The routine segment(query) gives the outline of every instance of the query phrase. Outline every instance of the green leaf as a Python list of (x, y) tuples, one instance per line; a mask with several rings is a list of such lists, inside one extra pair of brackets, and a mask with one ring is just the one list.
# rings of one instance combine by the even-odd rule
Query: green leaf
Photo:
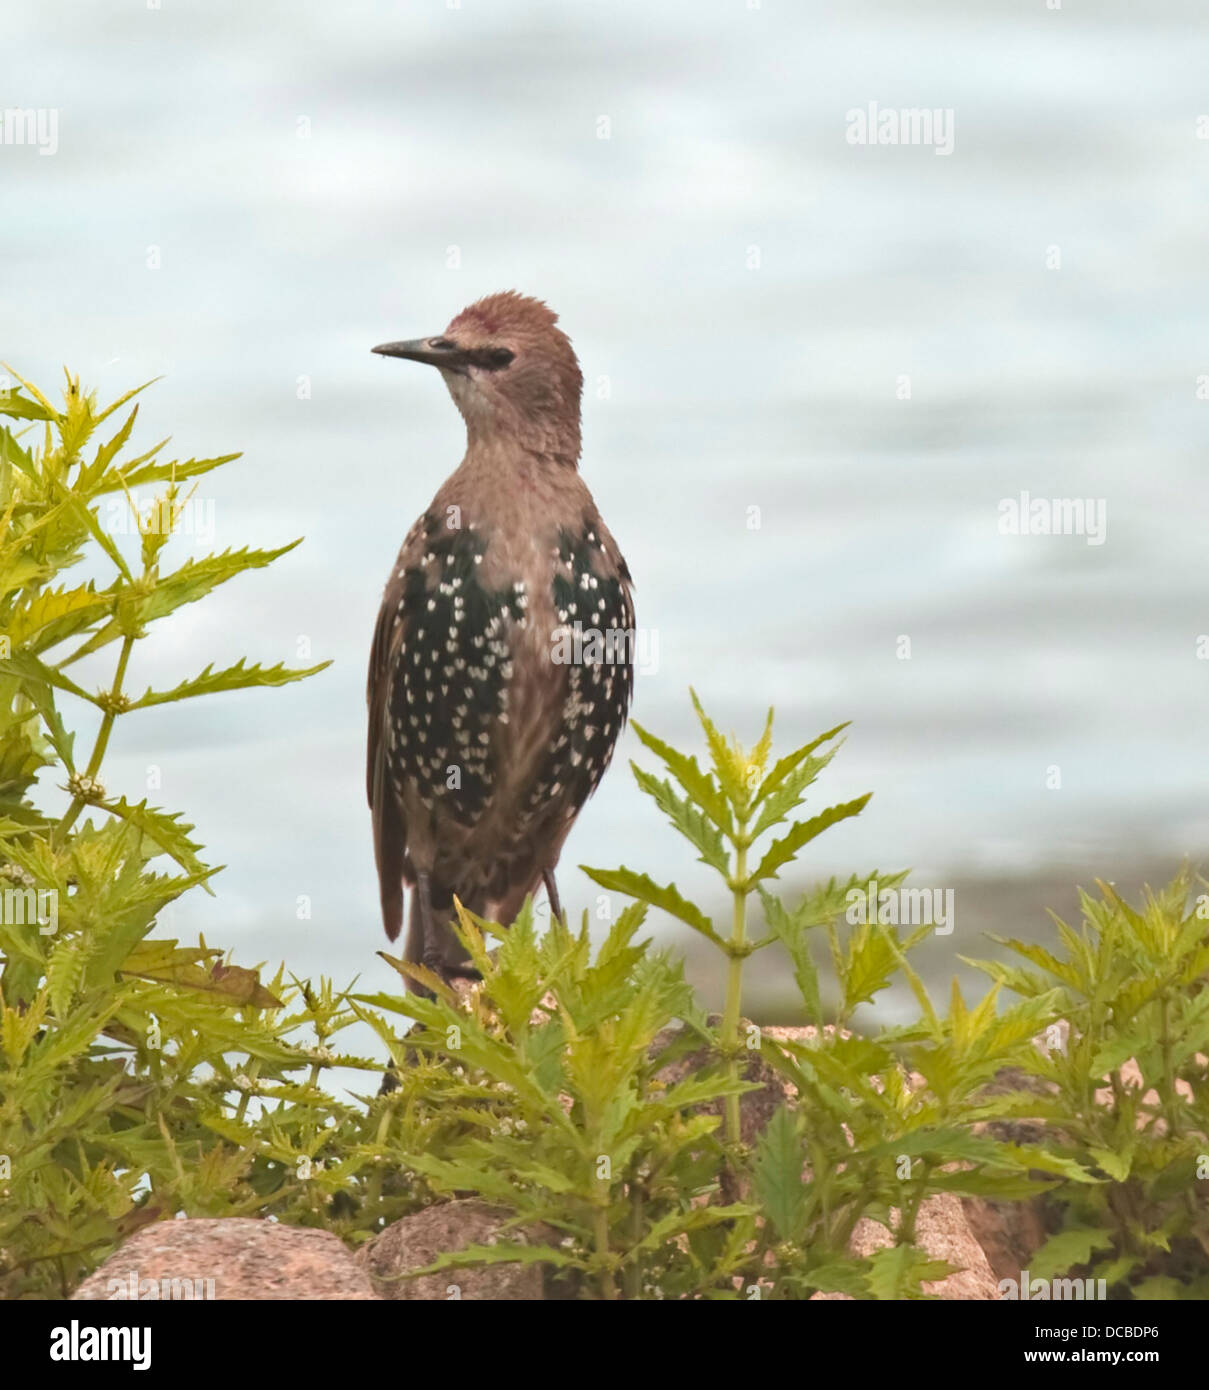
[(139, 394), (155, 383), (162, 379), (162, 377), (155, 377), (125, 392), (95, 417), (94, 423), (98, 425), (102, 423), (135, 396)]
[[(36, 401), (26, 399), (14, 388), (0, 394), (0, 414), (13, 418), (37, 421), (54, 421), (57, 417), (53, 409)], [(11, 371), (11, 367), (5, 369)]]
[(251, 569), (267, 566), (296, 547), (301, 541), (297, 540), (273, 550), (256, 550), (245, 548), (234, 551), (230, 550), (198, 560), (190, 560), (178, 570), (158, 580), (152, 593), (144, 600), (142, 616), (145, 622), (155, 621), (183, 606), (203, 598), (218, 586)]
[(74, 695), (78, 698), (94, 704), (98, 703), (96, 697), (77, 685), (57, 668), (46, 665), (30, 652), (16, 652), (6, 658), (0, 658), (0, 675), (13, 675), (32, 685), (50, 686)]
[(849, 727), (850, 721), (846, 721), (821, 735), (809, 743), (780, 759), (758, 787), (753, 798), (753, 806), (761, 804), (775, 791), (796, 768), (822, 745), (838, 736), (845, 728)]
[(122, 486), (132, 489), (158, 482), (183, 482), (210, 472), (228, 463), (238, 460), (242, 456), (239, 452), (208, 458), (157, 462), (148, 460), (161, 449), (166, 439), (147, 454), (129, 462), (101, 481), (97, 490), (101, 493), (113, 491)]
[(123, 797), (116, 801), (107, 800), (97, 803), (103, 810), (140, 830), (164, 852), (171, 856), (189, 874), (203, 878), (218, 871), (205, 865), (198, 856), (201, 846), (188, 838), (194, 826), (184, 822), (180, 813), (170, 813), (150, 807), (146, 800), (133, 805)]
[(757, 838), (774, 825), (783, 822), (789, 813), (802, 803), (806, 791), (814, 782), (833, 757), (838, 748), (830, 751), (822, 758), (809, 758), (789, 775), (780, 786), (772, 791), (763, 803), (760, 814), (750, 832), (753, 839)]
[(1144, 1301), (1171, 1301), (1189, 1298), (1189, 1291), (1179, 1280), (1171, 1276), (1157, 1275), (1146, 1279), (1133, 1286), (1130, 1291), (1134, 1299)]
[(764, 908), (765, 920), (774, 937), (784, 945), (793, 963), (795, 980), (807, 1008), (808, 1018), (815, 1026), (822, 1028), (824, 1022), (818, 976), (805, 927), (799, 924), (797, 912), (791, 917), (778, 899), (761, 887), (759, 891)]
[(16, 609), (9, 623), (7, 633), (13, 649), (24, 649), (36, 653), (56, 644), (111, 610), (113, 606), (113, 594), (98, 591), (90, 584), (69, 590), (64, 587), (45, 589)]
[(829, 827), (845, 819), (858, 815), (871, 798), (871, 792), (855, 800), (831, 807), (809, 820), (795, 823), (788, 834), (771, 845), (758, 866), (747, 878), (743, 887), (748, 890), (762, 879), (777, 876), (777, 870), (795, 858), (799, 850)]
[(795, 1242), (802, 1239), (807, 1202), (807, 1194), (802, 1175), (806, 1159), (798, 1124), (786, 1105), (775, 1112), (761, 1136), (756, 1149), (753, 1173), (753, 1186), (767, 1217), (773, 1224), (781, 1239)]
[(724, 1206), (698, 1206), (686, 1212), (673, 1212), (660, 1219), (631, 1250), (631, 1255), (653, 1250), (659, 1250), (676, 1241), (680, 1236), (712, 1226), (723, 1225), (759, 1214), (759, 1209), (751, 1205), (735, 1203)]
[(668, 782), (660, 780), (645, 772), (635, 764), (631, 763), (632, 770), (640, 788), (652, 797), (674, 826), (699, 852), (701, 861), (725, 876), (730, 872), (728, 858), (723, 842), (722, 831), (688, 801), (677, 796)]
[(699, 720), (705, 733), (716, 775), (722, 791), (733, 807), (740, 809), (746, 808), (750, 796), (745, 778), (747, 763), (737, 746), (725, 739), (706, 714), (695, 692), (690, 691), (693, 704)]
[(198, 676), (170, 690), (154, 691), (149, 688), (143, 695), (129, 705), (130, 710), (228, 691), (263, 686), (278, 686), (303, 679), (324, 669), (332, 663), (326, 662), (304, 669), (286, 669), (282, 663), (267, 669), (259, 665), (247, 666), (242, 659), (233, 666), (216, 672), (210, 665)]
[(1093, 1253), (1111, 1248), (1113, 1243), (1111, 1233), (1102, 1229), (1083, 1227), (1073, 1227), (1057, 1233), (1049, 1238), (1042, 1247), (1028, 1259), (1029, 1272), (1033, 1278), (1050, 1279), (1059, 1275), (1066, 1275), (1071, 1268), (1089, 1264)]
[(86, 495), (103, 475), (113, 459), (124, 446), (129, 438), (138, 414), (138, 409), (136, 405), (117, 433), (105, 444), (99, 446), (94, 461), (91, 465), (81, 467), (76, 487)]
[(636, 721), (631, 720), (631, 726), (644, 744), (661, 759), (695, 805), (699, 806), (725, 833), (733, 832), (733, 819), (728, 802), (709, 774), (701, 770), (695, 758), (681, 753), (649, 732)]
[(882, 1300), (899, 1300), (907, 1298), (919, 1298), (922, 1294), (921, 1283), (942, 1280), (957, 1269), (942, 1260), (934, 1260), (923, 1250), (910, 1245), (900, 1244), (876, 1251), (869, 1259), (868, 1284), (875, 1298)]
[(1098, 1146), (1089, 1146), (1087, 1152), (1100, 1168), (1117, 1182), (1126, 1182), (1130, 1176), (1134, 1151), (1134, 1146), (1130, 1145), (1121, 1153)]
[(620, 892), (669, 913), (724, 949), (726, 944), (714, 929), (712, 922), (694, 903), (683, 898), (673, 884), (665, 886), (658, 885), (646, 875), (641, 875), (622, 866), (619, 870), (601, 870), (580, 864), (581, 871), (606, 890)]
[(77, 494), (71, 493), (65, 499), (67, 506), (76, 518), (91, 534), (93, 538), (101, 547), (128, 584), (133, 585), (134, 579), (126, 561), (115, 543), (101, 525), (96, 510), (92, 508)]

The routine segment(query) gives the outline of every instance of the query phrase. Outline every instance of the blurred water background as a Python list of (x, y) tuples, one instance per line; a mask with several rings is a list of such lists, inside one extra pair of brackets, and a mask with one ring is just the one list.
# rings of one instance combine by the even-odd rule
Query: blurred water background
[[(56, 152), (0, 144), (0, 357), (46, 388), (65, 364), (108, 397), (152, 376), (136, 441), (172, 434), (180, 457), (243, 449), (243, 460), (199, 488), (219, 548), (307, 538), (287, 559), (185, 612), (147, 646), (132, 686), (175, 684), (212, 660), (334, 661), (302, 685), (151, 710), (120, 722), (109, 759), (112, 788), (137, 800), (158, 768), (156, 803), (186, 811), (223, 875), (178, 906), (168, 927), (292, 969), (387, 989), (363, 785), (364, 665), (381, 587), (406, 528), (462, 454), (461, 422), (434, 372), (369, 355), (375, 342), (436, 332), (478, 295), (511, 286), (548, 299), (576, 343), (586, 375), (584, 472), (636, 575), (639, 623), (658, 634), (658, 667), (640, 678), (635, 715), (666, 738), (693, 741), (690, 682), (723, 725), (753, 739), (770, 702), (786, 747), (850, 717), (851, 735), (813, 805), (875, 791), (866, 813), (821, 840), (803, 875), (914, 866), (916, 885), (956, 888), (956, 930), (925, 948), (929, 978), (942, 984), (962, 954), (985, 954), (980, 932), (1044, 933), (1046, 904), (1071, 912), (1076, 881), (1157, 879), (1208, 843), (1206, 590), (1209, 478), (1206, 462), (1209, 280), (1209, 11), (1196, 0), (1085, 4), (747, 0), (516, 0), (404, 3), (44, 3), (8, 9), (0, 54), (4, 106), (56, 111)], [(563, 901), (594, 908), (597, 894), (573, 865), (626, 863), (693, 889), (709, 883), (630, 779), (631, 734), (564, 853)], [(1104, 499), (1107, 537), (1000, 535), (999, 503), (1026, 490), (1035, 497)], [(871, 104), (953, 112), (953, 147), (852, 145), (848, 113)], [(768, 960), (751, 1011), (779, 1017), (789, 1009), (785, 969)], [(180, 537), (176, 559), (207, 550), (209, 537)]]

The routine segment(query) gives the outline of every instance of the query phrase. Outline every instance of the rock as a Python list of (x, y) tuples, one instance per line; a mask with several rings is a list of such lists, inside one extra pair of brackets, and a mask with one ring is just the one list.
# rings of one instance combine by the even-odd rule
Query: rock
[[(356, 1253), (356, 1260), (368, 1273), (379, 1296), (392, 1301), (494, 1300), (513, 1301), (537, 1301), (546, 1296), (543, 1267), (534, 1265), (505, 1264), (447, 1270), (413, 1279), (401, 1279), (396, 1276), (431, 1263), (439, 1254), (460, 1250), (472, 1244), (488, 1244), (496, 1235), (509, 1241), (524, 1240), (524, 1232), (514, 1229), (501, 1232), (508, 1215), (472, 1198), (438, 1204), (397, 1220)], [(535, 1243), (552, 1238), (554, 1232), (537, 1232)]]
[[(938, 1193), (921, 1203), (916, 1220), (916, 1243), (931, 1256), (957, 1267), (957, 1271), (943, 1280), (925, 1283), (924, 1290), (943, 1300), (997, 1300), (999, 1296), (996, 1275), (963, 1210), (961, 1200), (951, 1193)], [(855, 1227), (848, 1246), (852, 1254), (865, 1257), (893, 1243), (892, 1235), (883, 1225), (863, 1217)], [(814, 1027), (768, 1027), (763, 1032), (776, 1041), (809, 1042), (818, 1036)], [(843, 1300), (848, 1294), (813, 1294), (815, 1300)], [(824, 1028), (826, 1035), (835, 1032), (833, 1025)], [(785, 1086), (785, 1095), (792, 1095), (792, 1087)], [(914, 1084), (922, 1084), (922, 1078), (912, 1077)], [(893, 1211), (890, 1219), (897, 1221), (898, 1213)]]
[(960, 1198), (950, 1193), (940, 1193), (924, 1200), (918, 1212), (916, 1223), (916, 1242), (931, 1255), (956, 1267), (956, 1272), (942, 1280), (924, 1283), (923, 1290), (945, 1300), (998, 1300), (1000, 1296), (996, 1274), (966, 1217)]
[(141, 1229), (79, 1286), (73, 1296), (75, 1300), (150, 1299), (301, 1300), (372, 1300), (377, 1298), (367, 1273), (335, 1235), (316, 1229), (287, 1226), (274, 1221), (242, 1218), (165, 1220)]
[[(756, 1050), (744, 1053), (741, 1070), (742, 1080), (759, 1084), (759, 1090), (744, 1093), (740, 1098), (740, 1130), (742, 1142), (753, 1145), (776, 1111), (787, 1099), (786, 1088), (779, 1075)], [(706, 1064), (708, 1057), (705, 1047), (701, 1047), (672, 1061), (657, 1072), (655, 1076), (669, 1088), (686, 1078), (690, 1073)], [(675, 1039), (680, 1029), (675, 1024), (659, 1032), (651, 1045), (651, 1054), (657, 1058)], [(700, 1110), (725, 1118), (725, 1103), (724, 1099), (701, 1106)], [(709, 1019), (711, 1027), (719, 1027), (722, 1019), (715, 1015)], [(743, 1020), (740, 1024), (740, 1037), (751, 1025)]]
[[(960, 1200), (951, 1193), (940, 1193), (924, 1200), (917, 1213), (914, 1243), (933, 1257), (956, 1267), (956, 1272), (942, 1280), (926, 1282), (922, 1285), (924, 1291), (942, 1300), (961, 1301), (971, 1300), (990, 1301), (999, 1299), (998, 1281), (964, 1214)], [(891, 1233), (882, 1225), (868, 1218), (862, 1218), (855, 1227), (848, 1247), (854, 1256), (867, 1257), (893, 1244)]]
[(1012, 1201), (994, 1201), (981, 1198), (966, 1197), (961, 1199), (963, 1211), (970, 1228), (986, 1256), (989, 1265), (998, 1280), (1010, 1279), (1019, 1283), (1021, 1272), (1048, 1237), (1044, 1213), (1043, 1199)]

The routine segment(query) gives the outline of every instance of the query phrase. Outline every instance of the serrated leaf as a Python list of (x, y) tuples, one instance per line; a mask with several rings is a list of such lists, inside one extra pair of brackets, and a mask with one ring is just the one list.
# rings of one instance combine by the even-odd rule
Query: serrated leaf
[(132, 489), (158, 482), (182, 482), (201, 476), (241, 457), (239, 452), (202, 459), (174, 460), (161, 462), (147, 461), (151, 455), (160, 452), (165, 439), (147, 454), (122, 465), (111, 478), (107, 477), (98, 488), (98, 492), (109, 492), (121, 487)]
[(700, 860), (725, 876), (729, 870), (728, 856), (724, 847), (721, 829), (688, 801), (677, 796), (669, 783), (658, 779), (631, 763), (632, 770), (640, 788), (652, 797), (673, 825), (699, 852)]
[(1054, 1234), (1028, 1260), (1029, 1273), (1035, 1278), (1048, 1279), (1065, 1274), (1074, 1267), (1088, 1265), (1094, 1252), (1110, 1249), (1113, 1243), (1111, 1233), (1101, 1229), (1080, 1227), (1073, 1227)]
[(90, 703), (97, 704), (97, 698), (79, 686), (57, 668), (46, 664), (30, 652), (15, 652), (8, 657), (0, 658), (0, 675), (11, 675), (33, 684), (48, 685), (71, 694)]
[(80, 988), (87, 962), (88, 942), (82, 936), (60, 938), (52, 949), (47, 966), (46, 983), (52, 1010), (57, 1017), (62, 1018), (67, 1014), (71, 1001)]
[(122, 976), (170, 984), (180, 988), (215, 997), (234, 1005), (247, 1005), (267, 1009), (282, 1008), (282, 1002), (261, 984), (257, 970), (215, 963), (209, 969), (190, 961), (175, 960), (155, 965), (141, 962), (133, 952), (119, 972)]
[(724, 737), (706, 714), (695, 691), (690, 690), (693, 705), (705, 734), (715, 773), (723, 792), (732, 805), (737, 808), (746, 808), (749, 795), (745, 778), (747, 762), (735, 745)]
[(802, 1238), (807, 1202), (807, 1192), (802, 1179), (805, 1158), (804, 1145), (796, 1122), (788, 1107), (783, 1105), (775, 1112), (762, 1133), (756, 1148), (752, 1178), (754, 1190), (781, 1239), (796, 1242)]
[(657, 755), (680, 784), (695, 805), (699, 806), (727, 834), (733, 830), (733, 817), (727, 800), (710, 776), (699, 767), (695, 758), (681, 753), (649, 732), (636, 721), (632, 720), (631, 726), (645, 746)]
[(199, 600), (227, 581), (252, 569), (265, 567), (298, 546), (300, 539), (270, 550), (249, 549), (229, 550), (198, 560), (191, 560), (179, 569), (159, 579), (151, 593), (144, 598), (142, 615), (145, 622), (158, 620), (182, 606)]
[(821, 735), (802, 747), (779, 759), (770, 773), (766, 776), (757, 789), (752, 802), (753, 806), (760, 804), (775, 790), (779, 787), (790, 774), (821, 745), (833, 739), (849, 726), (850, 721), (846, 721)]
[(201, 846), (188, 838), (194, 826), (183, 821), (180, 813), (169, 813), (149, 806), (146, 800), (133, 805), (123, 797), (116, 801), (107, 800), (97, 803), (103, 810), (140, 830), (156, 845), (175, 860), (189, 874), (203, 878), (215, 873), (197, 857)]
[(725, 1224), (759, 1214), (759, 1209), (751, 1205), (735, 1203), (724, 1206), (698, 1206), (686, 1212), (672, 1212), (658, 1221), (631, 1250), (631, 1254), (661, 1249), (683, 1235), (713, 1226)]
[(326, 662), (304, 669), (285, 669), (283, 662), (267, 669), (257, 664), (248, 667), (242, 658), (233, 666), (215, 672), (211, 664), (199, 676), (183, 682), (170, 690), (156, 691), (149, 689), (127, 707), (131, 710), (229, 691), (264, 686), (279, 686), (303, 679), (324, 669), (332, 663)]
[(162, 379), (162, 377), (155, 377), (125, 392), (95, 417), (94, 424), (98, 425), (102, 423), (135, 396), (139, 394), (155, 383)]
[(112, 460), (128, 441), (138, 414), (138, 409), (136, 405), (116, 434), (107, 442), (99, 446), (93, 464), (81, 467), (76, 484), (77, 489), (87, 494), (104, 474)]
[(900, 1244), (878, 1250), (869, 1257), (868, 1285), (876, 1299), (883, 1300), (898, 1300), (921, 1296), (920, 1283), (942, 1280), (957, 1269), (943, 1260), (934, 1260), (926, 1252), (914, 1246)]
[(810, 1022), (821, 1028), (824, 1022), (817, 969), (813, 960), (806, 928), (798, 926), (797, 916), (787, 913), (780, 901), (761, 886), (759, 890), (764, 908), (765, 920), (771, 932), (784, 946), (793, 964), (795, 981), (806, 1005)]
[(660, 886), (647, 876), (623, 867), (617, 870), (598, 870), (580, 864), (581, 871), (606, 890), (620, 892), (669, 913), (718, 945), (725, 947), (725, 943), (715, 930), (711, 921), (696, 904), (682, 897), (674, 885)]
[(1120, 1153), (1100, 1147), (1089, 1147), (1087, 1152), (1099, 1167), (1117, 1182), (1124, 1182), (1128, 1180), (1132, 1167), (1134, 1148), (1130, 1146)]
[(44, 590), (14, 611), (7, 630), (12, 649), (19, 650), (25, 648), (37, 653), (65, 639), (112, 608), (113, 595), (98, 591), (90, 584), (71, 589), (63, 587)]
[(858, 815), (870, 799), (872, 792), (852, 801), (833, 806), (806, 821), (795, 823), (788, 834), (771, 845), (758, 866), (748, 877), (745, 883), (747, 890), (764, 878), (777, 877), (777, 870), (795, 858), (798, 851), (829, 827), (845, 819)]
[(0, 414), (13, 418), (37, 421), (53, 421), (57, 419), (57, 413), (48, 405), (24, 398), (17, 390), (11, 389), (0, 394)]

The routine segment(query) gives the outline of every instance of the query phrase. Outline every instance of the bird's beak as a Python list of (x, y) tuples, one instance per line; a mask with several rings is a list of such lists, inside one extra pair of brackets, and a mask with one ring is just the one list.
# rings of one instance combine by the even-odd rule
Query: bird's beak
[(454, 371), (464, 371), (468, 361), (467, 352), (439, 337), (425, 338), (382, 344), (371, 349), (375, 354), (412, 360)]

